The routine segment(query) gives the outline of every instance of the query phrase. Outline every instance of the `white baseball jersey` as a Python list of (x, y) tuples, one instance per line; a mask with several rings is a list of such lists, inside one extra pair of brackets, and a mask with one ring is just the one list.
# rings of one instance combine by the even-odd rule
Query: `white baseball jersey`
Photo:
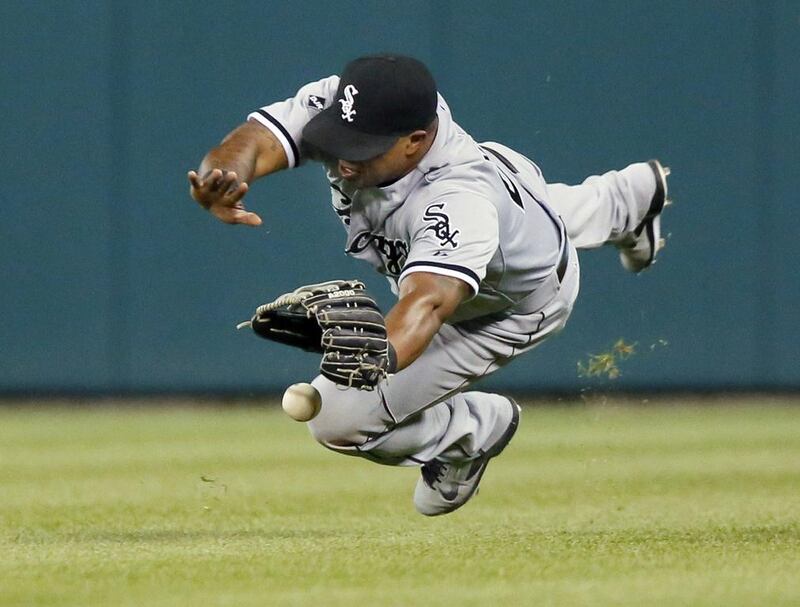
[[(538, 168), (529, 159), (497, 143), (478, 144), (454, 122), (443, 98), (439, 95), (438, 130), (431, 148), (412, 172), (386, 186), (357, 189), (339, 175), (336, 160), (324, 160), (331, 189), (333, 209), (341, 219), (347, 234), (345, 249), (349, 255), (366, 261), (388, 278), (395, 294), (403, 278), (416, 271), (457, 277), (470, 285), (474, 296), (461, 304), (449, 324), (488, 315), (510, 308), (535, 290), (555, 269), (567, 245), (564, 225), (548, 205), (547, 186)], [(294, 97), (261, 108), (247, 116), (269, 129), (284, 147), (291, 168), (312, 157), (302, 144), (302, 130), (311, 118), (333, 103), (339, 82), (337, 75), (303, 86)], [(358, 113), (357, 96), (348, 111)]]

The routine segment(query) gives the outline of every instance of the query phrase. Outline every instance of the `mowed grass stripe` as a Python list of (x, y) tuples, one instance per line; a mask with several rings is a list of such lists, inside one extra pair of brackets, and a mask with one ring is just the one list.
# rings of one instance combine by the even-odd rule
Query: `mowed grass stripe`
[(489, 467), (479, 497), (451, 516), (428, 520), (414, 513), (410, 498), (418, 471), (385, 467), (327, 452), (311, 440), (304, 426), (287, 419), (277, 408), (0, 408), (0, 605), (350, 605), (373, 601), (385, 605), (485, 605), (503, 601), (513, 605), (739, 605), (800, 603), (800, 404), (753, 401), (697, 406), (683, 401), (654, 407), (606, 405), (594, 406), (526, 407), (519, 433), (506, 452)]

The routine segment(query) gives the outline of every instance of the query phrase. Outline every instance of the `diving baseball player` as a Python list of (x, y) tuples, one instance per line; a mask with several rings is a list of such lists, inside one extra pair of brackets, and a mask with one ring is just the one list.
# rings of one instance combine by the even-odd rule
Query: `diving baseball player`
[(576, 186), (547, 183), (538, 167), (524, 156), (496, 142), (477, 143), (457, 125), (426, 66), (414, 59), (394, 54), (357, 58), (340, 73), (303, 86), (293, 98), (261, 107), (205, 156), (198, 171), (189, 171), (192, 197), (223, 222), (260, 226), (261, 219), (242, 205), (249, 183), (268, 174), (313, 160), (323, 163), (330, 186), (333, 210), (342, 221), (347, 253), (368, 263), (387, 278), (399, 300), (384, 318), (358, 284), (334, 282), (299, 289), (293, 301), (321, 323), (306, 345), (322, 354), (321, 374), (312, 382), (322, 397), (322, 410), (308, 425), (314, 438), (329, 449), (389, 465), (422, 466), (413, 501), (418, 511), (428, 516), (450, 513), (472, 497), (488, 464), (510, 441), (519, 423), (520, 407), (509, 397), (471, 390), (471, 385), (564, 327), (579, 291), (578, 250), (609, 244), (618, 247), (623, 267), (636, 273), (651, 265), (661, 246), (660, 216), (667, 200), (667, 170), (655, 159), (590, 178)]

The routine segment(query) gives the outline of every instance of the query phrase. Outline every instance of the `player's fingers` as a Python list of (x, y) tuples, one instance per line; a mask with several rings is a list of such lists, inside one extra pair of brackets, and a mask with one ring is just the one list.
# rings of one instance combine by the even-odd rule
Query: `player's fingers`
[(209, 209), (219, 220), (229, 224), (241, 224), (253, 226), (258, 226), (262, 225), (262, 219), (255, 213), (245, 210), (241, 205), (233, 207), (215, 205)]
[(207, 184), (200, 178), (196, 172), (190, 171), (188, 174), (188, 178), (190, 183), (192, 195), (196, 198), (201, 197), (207, 189)]
[(234, 189), (230, 190), (226, 193), (226, 201), (231, 204), (237, 203), (244, 197), (248, 190), (248, 184), (243, 182), (237, 185)]
[(227, 171), (223, 176), (221, 182), (220, 189), (223, 194), (226, 195), (233, 191), (237, 188), (239, 183), (237, 174), (232, 171)]
[(204, 208), (208, 208), (208, 203), (206, 199), (207, 195), (206, 191), (204, 189), (204, 185), (194, 170), (188, 172), (188, 177), (190, 184), (190, 196)]
[(208, 209), (216, 218), (225, 223), (231, 224), (236, 223), (235, 214), (236, 210), (229, 207), (225, 207), (218, 205), (213, 205)]
[(207, 172), (203, 177), (203, 180), (209, 191), (213, 192), (219, 190), (224, 176), (224, 172), (219, 169), (213, 169)]
[(209, 169), (202, 177), (203, 181), (208, 181), (215, 180), (222, 176), (222, 171), (219, 169)]
[(254, 227), (258, 227), (263, 223), (260, 217), (256, 213), (244, 211), (239, 211), (236, 222), (241, 224), (248, 225)]
[(196, 188), (201, 188), (202, 182), (197, 174), (194, 170), (190, 170), (187, 175), (189, 181), (192, 186)]

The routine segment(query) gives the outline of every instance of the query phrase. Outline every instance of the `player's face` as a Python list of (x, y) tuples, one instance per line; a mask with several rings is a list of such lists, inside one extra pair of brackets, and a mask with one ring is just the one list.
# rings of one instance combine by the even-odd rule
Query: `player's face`
[(339, 160), (338, 166), (340, 174), (343, 178), (359, 188), (372, 187), (396, 179), (405, 169), (405, 157), (401, 139), (385, 153), (373, 158), (363, 161), (353, 161)]
[(342, 178), (353, 184), (356, 188), (367, 188), (394, 181), (408, 173), (419, 161), (425, 138), (425, 131), (417, 131), (410, 135), (402, 137), (386, 152), (378, 156), (365, 161), (357, 161), (338, 160), (338, 169)]

